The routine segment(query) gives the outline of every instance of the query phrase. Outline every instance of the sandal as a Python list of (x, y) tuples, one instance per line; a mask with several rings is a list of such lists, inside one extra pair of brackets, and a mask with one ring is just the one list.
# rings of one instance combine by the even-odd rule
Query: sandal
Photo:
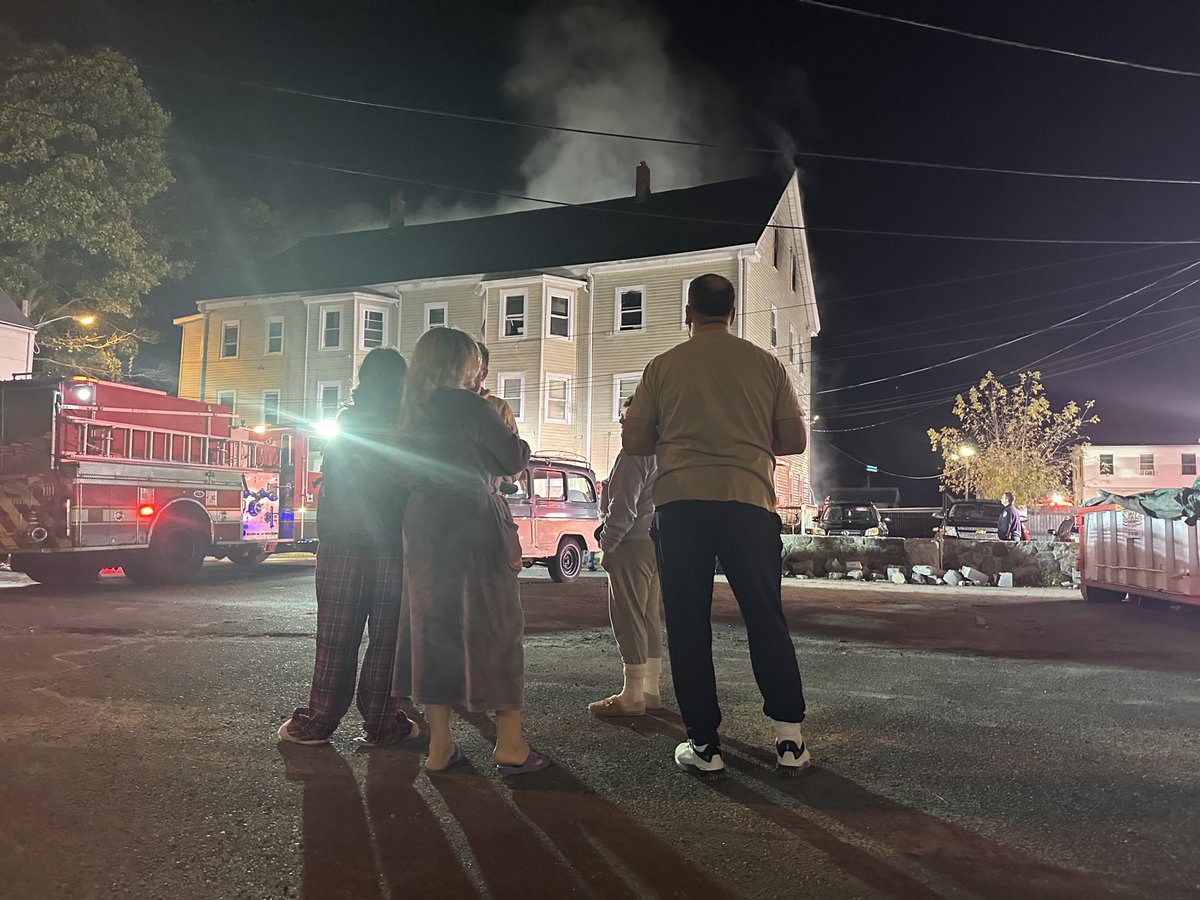
[(553, 761), (549, 755), (542, 753), (531, 748), (529, 754), (524, 763), (518, 764), (497, 764), (497, 769), (502, 776), (511, 776), (536, 773), (544, 771), (553, 765)]
[(465, 761), (465, 757), (457, 746), (454, 746), (453, 750), (446, 764), (439, 768), (430, 768), (427, 763), (422, 767), (427, 774), (437, 774), (445, 772), (456, 765)]

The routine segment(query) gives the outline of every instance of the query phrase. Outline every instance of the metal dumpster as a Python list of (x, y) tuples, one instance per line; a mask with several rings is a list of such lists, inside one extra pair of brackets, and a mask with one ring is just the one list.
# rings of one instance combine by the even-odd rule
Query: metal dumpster
[(1079, 560), (1082, 594), (1087, 601), (1116, 601), (1126, 597), (1153, 597), (1200, 606), (1200, 546), (1198, 542), (1198, 526), (1183, 518), (1156, 518), (1116, 505), (1083, 508)]

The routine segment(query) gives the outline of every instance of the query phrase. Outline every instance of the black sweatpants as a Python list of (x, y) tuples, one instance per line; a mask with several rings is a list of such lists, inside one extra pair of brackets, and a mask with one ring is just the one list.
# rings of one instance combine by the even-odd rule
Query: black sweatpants
[(721, 720), (712, 657), (711, 610), (715, 563), (718, 558), (738, 602), (747, 629), (752, 668), (764, 701), (763, 711), (769, 718), (784, 722), (803, 722), (805, 707), (800, 674), (781, 604), (781, 530), (779, 517), (766, 509), (738, 502), (687, 500), (665, 504), (655, 511), (654, 535), (666, 617), (668, 643), (676, 697), (689, 737), (698, 744), (714, 743)]

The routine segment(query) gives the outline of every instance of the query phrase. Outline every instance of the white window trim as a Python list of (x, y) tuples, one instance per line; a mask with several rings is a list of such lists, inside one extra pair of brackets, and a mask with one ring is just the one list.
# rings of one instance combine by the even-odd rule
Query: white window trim
[[(497, 339), (501, 341), (519, 341), (531, 336), (531, 321), (529, 295), (528, 289), (522, 288), (520, 289), (500, 289), (499, 294), (499, 317)], [(507, 318), (507, 300), (518, 296), (522, 298), (522, 308), (523, 334), (509, 336), (505, 334)]]
[[(237, 409), (236, 405), (237, 401), (237, 393), (236, 389), (223, 389), (216, 392), (216, 398), (214, 402), (218, 405), (226, 406), (236, 415)], [(233, 396), (233, 402), (229, 404), (225, 404), (221, 403), (221, 396), (224, 394), (228, 394)]]
[[(264, 356), (275, 356), (282, 355), (286, 346), (286, 331), (285, 318), (280, 316), (266, 318), (264, 324)], [(277, 323), (281, 326), (280, 333), (280, 348), (277, 352), (270, 349), (270, 325)]]
[(613, 378), (612, 395), (612, 421), (617, 422), (621, 413), (620, 404), (620, 388), (622, 381), (637, 379), (639, 383), (643, 375), (643, 371), (614, 374)]
[(778, 348), (778, 308), (774, 305), (770, 305), (770, 316), (768, 334), (772, 348)]
[(342, 383), (338, 381), (318, 381), (316, 385), (316, 399), (318, 410), (322, 420), (328, 418), (325, 413), (323, 398), (324, 391), (328, 388), (336, 388), (338, 397), (337, 406), (333, 412), (335, 418), (343, 400), (342, 389)]
[(388, 337), (389, 323), (389, 311), (386, 307), (371, 305), (361, 305), (359, 309), (359, 334), (358, 343), (359, 349), (369, 350), (365, 342), (366, 338), (366, 317), (368, 313), (378, 313), (382, 314), (381, 333), (381, 342), (378, 347), (389, 347)]
[[(218, 350), (218, 359), (236, 359), (240, 357), (240, 320), (223, 320), (220, 324), (220, 328)], [(229, 355), (225, 355), (225, 339), (226, 329), (232, 327), (237, 333), (235, 352)]]
[[(448, 302), (440, 302), (424, 303), (423, 333), (428, 331), (433, 327), (443, 327), (449, 325), (448, 314)], [(443, 312), (443, 326), (430, 326), (430, 312), (434, 309), (441, 309)]]
[[(575, 313), (575, 298), (567, 291), (549, 291), (544, 295), (545, 311), (544, 319), (545, 325), (545, 338), (551, 340), (569, 342), (574, 340), (576, 336)], [(552, 299), (565, 299), (567, 303), (567, 336), (551, 334), (552, 319)]]
[(681, 283), (681, 330), (687, 330), (688, 326), (686, 320), (686, 312), (688, 304), (688, 292), (691, 284), (694, 278), (684, 278)]
[[(496, 392), (497, 396), (509, 403), (510, 399), (503, 394), (503, 388), (505, 380), (518, 380), (520, 384), (519, 400), (520, 404), (520, 415), (517, 414), (517, 410), (513, 410), (515, 419), (519, 424), (525, 421), (524, 413), (527, 407), (526, 398), (526, 372), (502, 372), (497, 375), (496, 386)], [(509, 404), (511, 409), (511, 401)]]
[[(569, 375), (547, 372), (545, 376), (544, 397), (543, 408), (544, 412), (543, 421), (548, 424), (571, 424), (572, 416), (572, 379)], [(549, 412), (550, 392), (551, 382), (564, 381), (565, 387), (564, 418), (560, 419), (551, 417)]]
[(772, 265), (777, 271), (780, 266), (782, 248), (782, 244), (780, 239), (781, 235), (780, 229), (773, 222), (767, 225), (772, 234), (773, 245), (772, 252)]
[[(625, 285), (616, 288), (614, 294), (614, 334), (631, 334), (642, 333), (646, 331), (648, 309), (647, 294), (645, 285)], [(641, 308), (641, 324), (639, 328), (621, 329), (621, 295), (625, 292), (640, 292), (642, 297)]]
[[(343, 305), (319, 306), (318, 350), (339, 350), (343, 348), (345, 332), (345, 319)], [(337, 312), (339, 316), (339, 327), (338, 331), (339, 343), (335, 345), (326, 345), (326, 325), (327, 315), (332, 312)]]
[[(262, 391), (260, 407), (259, 409), (261, 424), (280, 424), (282, 419), (282, 395), (280, 390), (276, 389)], [(276, 419), (277, 423), (268, 423), (266, 413), (266, 406), (267, 396), (275, 396)]]
[(797, 344), (797, 332), (794, 324), (789, 323), (789, 361), (798, 365), (800, 357), (800, 350)]

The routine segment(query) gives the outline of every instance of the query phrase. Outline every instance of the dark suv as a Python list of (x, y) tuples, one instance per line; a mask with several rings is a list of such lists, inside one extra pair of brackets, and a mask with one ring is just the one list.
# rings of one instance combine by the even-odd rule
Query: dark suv
[(996, 500), (965, 500), (953, 502), (944, 514), (935, 514), (935, 518), (943, 518), (943, 523), (941, 531), (944, 536), (978, 540), (998, 540), (998, 518), (1003, 508), (1003, 504)]
[(871, 503), (844, 501), (833, 501), (823, 508), (812, 530), (813, 535), (880, 537), (888, 535), (887, 519), (882, 518), (877, 508)]

